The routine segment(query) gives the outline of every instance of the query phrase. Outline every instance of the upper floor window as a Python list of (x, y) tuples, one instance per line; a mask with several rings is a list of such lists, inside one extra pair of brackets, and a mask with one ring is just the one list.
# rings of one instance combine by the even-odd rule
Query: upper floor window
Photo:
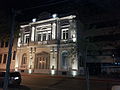
[(2, 63), (2, 54), (0, 54), (0, 63)]
[(15, 60), (16, 52), (15, 50), (13, 53), (13, 60)]
[(4, 41), (1, 41), (1, 48), (5, 47), (4, 46)]
[(28, 37), (30, 36), (26, 36), (26, 38), (25, 43), (29, 43), (30, 38)]
[(7, 54), (4, 54), (3, 62), (5, 65), (7, 58)]
[(51, 33), (48, 33), (48, 40), (51, 40)]
[(68, 39), (68, 29), (62, 29), (62, 39)]
[(43, 41), (46, 41), (46, 33), (44, 33), (43, 36)]
[(5, 42), (5, 47), (8, 47), (8, 42)]
[(38, 41), (41, 41), (42, 37), (42, 35), (40, 34), (38, 34)]

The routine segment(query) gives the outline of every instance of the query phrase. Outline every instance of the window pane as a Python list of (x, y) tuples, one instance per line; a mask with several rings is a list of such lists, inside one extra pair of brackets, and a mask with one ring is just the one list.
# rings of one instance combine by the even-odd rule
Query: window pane
[(15, 60), (16, 52), (15, 50), (13, 53), (13, 60)]
[(0, 54), (0, 63), (2, 63), (2, 54)]
[(41, 41), (41, 34), (38, 34), (38, 41)]
[(5, 47), (8, 47), (8, 42), (5, 42)]
[(46, 39), (46, 34), (43, 34), (43, 41), (47, 40)]
[(48, 33), (48, 40), (51, 40), (51, 35), (52, 34)]
[(26, 37), (26, 41), (24, 42), (29, 43), (29, 37)]
[(1, 44), (1, 48), (5, 47), (4, 46), (4, 41), (2, 41)]
[(7, 54), (4, 54), (3, 64), (4, 63), (6, 63), (7, 58)]

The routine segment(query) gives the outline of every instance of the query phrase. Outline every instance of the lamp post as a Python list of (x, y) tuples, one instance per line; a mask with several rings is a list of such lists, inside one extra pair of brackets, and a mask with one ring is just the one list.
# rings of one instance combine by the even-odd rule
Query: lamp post
[(9, 48), (7, 62), (6, 67), (6, 71), (4, 81), (3, 90), (7, 90), (9, 81), (9, 77), (10, 67), (12, 52), (12, 48), (14, 36), (14, 32), (15, 18), (15, 14), (16, 14), (14, 9), (12, 9), (11, 22), (11, 32), (10, 37)]

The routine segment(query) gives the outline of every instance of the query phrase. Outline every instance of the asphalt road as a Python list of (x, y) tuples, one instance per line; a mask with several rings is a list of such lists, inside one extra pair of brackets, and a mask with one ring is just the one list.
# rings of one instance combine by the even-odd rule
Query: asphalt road
[[(10, 85), (9, 90), (86, 90), (85, 87), (86, 89), (86, 84), (84, 79), (80, 78), (74, 78), (60, 77), (56, 77), (52, 76), (54, 77), (49, 76), (45, 75), (47, 76), (41, 75), (23, 75), (22, 78), (22, 82), (20, 86), (11, 86)], [(90, 79), (90, 89), (88, 90), (111, 90), (112, 86), (115, 85), (120, 85), (120, 81), (118, 80), (110, 80), (106, 79), (108, 80), (98, 79)], [(0, 90), (2, 90), (1, 88)]]

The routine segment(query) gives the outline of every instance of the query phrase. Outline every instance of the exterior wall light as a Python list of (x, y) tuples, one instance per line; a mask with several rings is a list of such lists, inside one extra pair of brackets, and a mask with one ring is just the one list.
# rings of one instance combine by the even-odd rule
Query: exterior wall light
[(51, 75), (55, 75), (55, 71), (54, 66), (52, 66), (51, 73)]
[(36, 18), (34, 18), (33, 17), (32, 22), (36, 22)]
[(72, 71), (72, 76), (75, 77), (77, 75), (77, 71), (75, 70)]
[(52, 17), (55, 18), (57, 17), (57, 14), (53, 14)]

